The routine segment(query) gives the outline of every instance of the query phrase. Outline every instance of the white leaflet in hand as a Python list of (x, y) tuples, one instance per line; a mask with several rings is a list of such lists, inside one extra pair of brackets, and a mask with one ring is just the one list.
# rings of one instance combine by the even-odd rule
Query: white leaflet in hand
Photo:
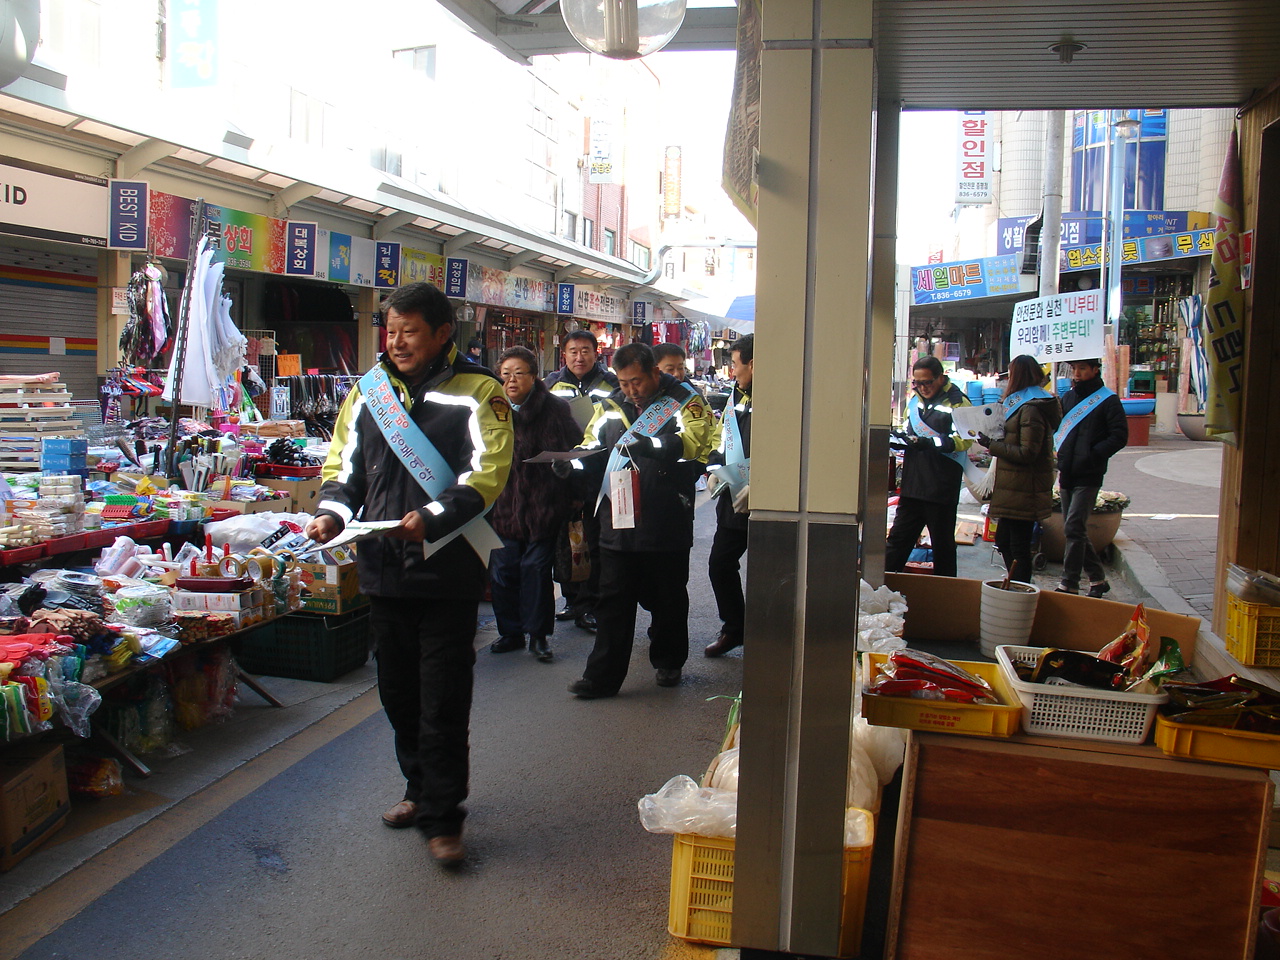
[(952, 420), (958, 434), (965, 439), (976, 439), (980, 432), (991, 438), (1002, 438), (1004, 434), (1004, 409), (998, 404), (985, 404), (978, 406), (958, 406), (951, 409)]

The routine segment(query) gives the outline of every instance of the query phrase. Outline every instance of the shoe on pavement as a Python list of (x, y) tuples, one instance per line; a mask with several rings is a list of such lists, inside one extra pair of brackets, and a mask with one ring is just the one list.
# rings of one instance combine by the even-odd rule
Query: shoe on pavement
[(1112, 589), (1107, 581), (1102, 581), (1097, 583), (1091, 583), (1087, 596), (1094, 598), (1101, 598)]
[(609, 691), (584, 677), (570, 684), (568, 688), (569, 692), (580, 699), (595, 699), (612, 697), (616, 695), (616, 691)]
[(704, 649), (704, 656), (711, 658), (719, 657), (732, 650), (741, 646), (743, 642), (741, 636), (733, 636), (722, 629), (716, 639)]
[(682, 671), (679, 667), (674, 669), (658, 669), (656, 672), (656, 682), (658, 686), (667, 687), (674, 687), (680, 684), (682, 676)]
[(564, 608), (555, 614), (555, 620), (561, 622), (575, 620), (576, 614), (571, 605), (566, 604)]
[(530, 650), (540, 662), (551, 662), (553, 659), (553, 652), (546, 637), (531, 637), (529, 644)]
[(1072, 587), (1062, 584), (1055, 588), (1054, 592), (1075, 595), (1079, 594), (1078, 588)]
[(500, 654), (524, 649), (526, 644), (523, 637), (509, 636), (504, 636), (493, 642), (489, 648), (491, 653), (496, 654)]
[(597, 630), (597, 621), (595, 615), (591, 613), (584, 613), (577, 616), (574, 621), (575, 625), (579, 628), (593, 632)]
[(418, 807), (417, 803), (406, 799), (399, 802), (382, 814), (382, 820), (386, 826), (397, 829), (409, 827), (415, 824)]
[(428, 850), (435, 861), (446, 866), (452, 866), (461, 863), (465, 857), (465, 849), (460, 836), (436, 836), (428, 839)]

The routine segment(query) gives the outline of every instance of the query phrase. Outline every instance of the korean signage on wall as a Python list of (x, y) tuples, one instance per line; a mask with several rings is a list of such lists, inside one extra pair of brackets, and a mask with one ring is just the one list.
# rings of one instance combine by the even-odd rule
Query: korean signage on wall
[(442, 255), (402, 246), (401, 250), (400, 283), (429, 282), (444, 290), (445, 286), (445, 261)]
[(1029, 354), (1042, 362), (1061, 361), (1099, 357), (1103, 351), (1103, 294), (1098, 289), (1064, 294), (1024, 301), (1014, 306), (1010, 335), (1010, 356)]
[(148, 250), (148, 232), (149, 184), (144, 181), (130, 181), (111, 179), (109, 186), (108, 231), (107, 239), (109, 248), (119, 250), (144, 251)]
[(318, 224), (311, 222), (290, 221), (287, 226), (286, 235), (286, 250), (285, 271), (286, 275), (309, 277), (314, 276), (316, 271), (317, 243)]
[(1019, 292), (1019, 258), (1015, 256), (1003, 256), (912, 267), (912, 302), (916, 305), (946, 302)]
[[(209, 235), (215, 249), (215, 258), (232, 268), (279, 274), (285, 274), (286, 221), (206, 203), (206, 213), (209, 223)], [(158, 191), (152, 191), (149, 222), (153, 252), (160, 256), (190, 260), (190, 235), (197, 202)]]
[(988, 119), (986, 111), (962, 111), (959, 115), (959, 138), (957, 162), (957, 182), (956, 203), (961, 204), (984, 204), (992, 202), (992, 170), (990, 154), (991, 144), (988, 129)]
[(108, 220), (108, 181), (103, 178), (84, 175), (8, 157), (0, 157), (0, 232), (16, 235), (100, 247), (107, 246), (105, 234)]
[(217, 0), (171, 0), (166, 31), (168, 44), (169, 84), (173, 89), (210, 87), (217, 84), (218, 36)]
[[(1210, 255), (1213, 250), (1213, 229), (1205, 229), (1167, 235), (1124, 239), (1121, 245), (1121, 265)], [(1064, 246), (1061, 251), (1060, 272), (1067, 272), (1097, 269), (1104, 260), (1102, 244), (1088, 244), (1077, 246)]]
[(592, 184), (607, 184), (616, 182), (614, 158), (614, 143), (612, 122), (593, 116), (590, 120), (589, 169), (588, 182)]
[(476, 302), (542, 312), (553, 312), (555, 303), (555, 284), (516, 275), (510, 272), (471, 263), (468, 268), (468, 287), (472, 292), (471, 296)]
[(468, 263), (467, 259), (450, 257), (445, 259), (445, 284), (444, 291), (446, 296), (456, 298), (466, 298), (468, 285)]

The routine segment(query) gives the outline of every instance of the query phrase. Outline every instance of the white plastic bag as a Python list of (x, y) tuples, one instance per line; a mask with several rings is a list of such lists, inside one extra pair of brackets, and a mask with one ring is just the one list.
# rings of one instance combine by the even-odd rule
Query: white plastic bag
[(853, 742), (863, 749), (874, 766), (879, 784), (882, 788), (891, 781), (904, 760), (907, 731), (902, 728), (872, 725), (861, 715), (855, 717), (851, 730)]
[(263, 512), (251, 514), (242, 514), (207, 525), (206, 530), (215, 549), (220, 553), (224, 544), (229, 544), (232, 554), (247, 554), (279, 529), (281, 522), (290, 521), (303, 528), (312, 517), (306, 513), (292, 514)]
[(736, 834), (736, 793), (710, 788), (700, 788), (689, 776), (679, 775), (669, 780), (657, 793), (644, 796), (637, 803), (642, 826), (649, 832), (663, 834), (690, 834), (712, 837), (733, 838)]
[(711, 766), (711, 774), (708, 784), (709, 788), (728, 791), (736, 793), (738, 789), (739, 749), (735, 747), (723, 752), (716, 757)]
[(862, 746), (851, 741), (847, 783), (847, 806), (873, 810), (878, 807), (880, 783), (876, 768), (870, 757)]
[(866, 847), (871, 840), (871, 829), (872, 821), (871, 816), (866, 810), (850, 807), (846, 809), (844, 840), (844, 846), (847, 848)]

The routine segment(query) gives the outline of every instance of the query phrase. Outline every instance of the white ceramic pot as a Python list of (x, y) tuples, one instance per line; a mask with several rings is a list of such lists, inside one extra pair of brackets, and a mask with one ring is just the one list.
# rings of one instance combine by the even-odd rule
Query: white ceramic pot
[(1031, 584), (1012, 582), (1009, 590), (1002, 589), (1003, 580), (983, 581), (981, 589), (980, 614), (980, 648), (983, 655), (994, 658), (996, 645), (1024, 645), (1030, 635), (1038, 601), (1039, 588)]

